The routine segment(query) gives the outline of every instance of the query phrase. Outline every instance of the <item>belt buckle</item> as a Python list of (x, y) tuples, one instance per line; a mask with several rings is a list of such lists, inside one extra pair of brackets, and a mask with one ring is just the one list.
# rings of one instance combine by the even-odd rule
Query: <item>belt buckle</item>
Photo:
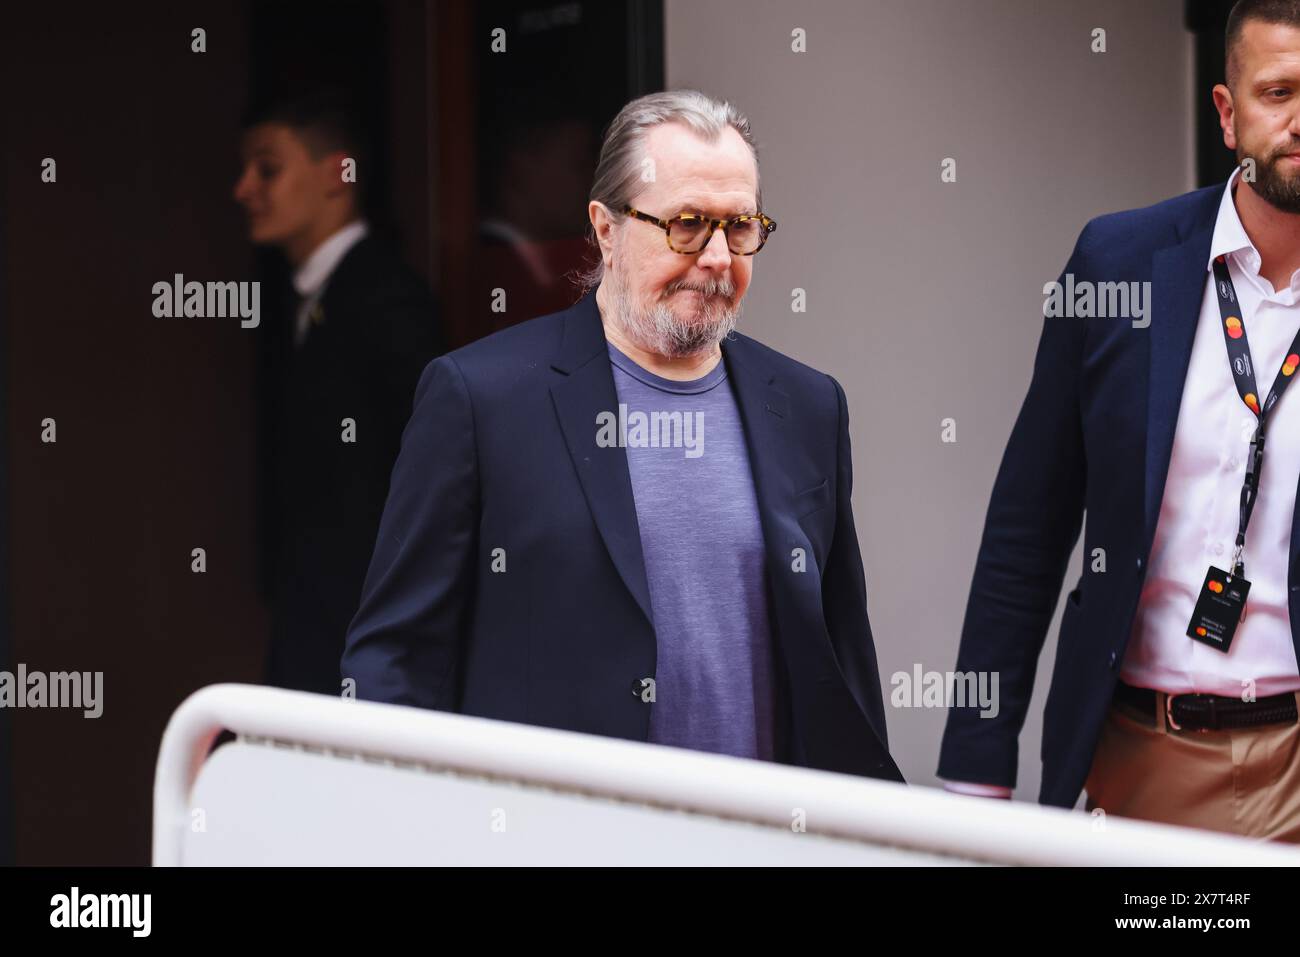
[(1179, 695), (1166, 694), (1166, 699), (1165, 716), (1168, 727), (1174, 730), (1183, 730), (1182, 726), (1175, 721), (1172, 716), (1172, 701)]
[[(1219, 730), (1217, 710), (1213, 694), (1207, 699), (1210, 713), (1207, 727), (1192, 729), (1197, 733), (1207, 733), (1214, 730)], [(1168, 726), (1174, 730), (1186, 730), (1172, 718), (1172, 703), (1175, 698), (1194, 693), (1181, 693), (1179, 694), (1166, 694), (1166, 702), (1165, 715)]]

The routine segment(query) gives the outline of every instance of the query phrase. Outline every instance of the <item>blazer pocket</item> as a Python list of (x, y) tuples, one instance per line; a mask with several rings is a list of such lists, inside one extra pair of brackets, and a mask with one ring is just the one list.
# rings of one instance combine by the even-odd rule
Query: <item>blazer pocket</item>
[(814, 486), (797, 493), (794, 498), (794, 511), (797, 517), (802, 517), (827, 506), (830, 502), (829, 486), (828, 479), (824, 478), (821, 482)]

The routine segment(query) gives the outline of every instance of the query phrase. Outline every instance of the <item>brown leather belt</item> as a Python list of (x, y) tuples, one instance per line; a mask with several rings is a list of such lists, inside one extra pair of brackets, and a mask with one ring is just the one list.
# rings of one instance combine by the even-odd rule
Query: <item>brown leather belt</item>
[[(1297, 723), (1297, 707), (1295, 693), (1287, 692), (1247, 701), (1236, 697), (1197, 693), (1170, 695), (1165, 698), (1165, 716), (1171, 729), (1189, 731), (1210, 731), (1252, 727), (1281, 723)], [(1157, 692), (1151, 689), (1134, 687), (1121, 681), (1117, 685), (1113, 698), (1140, 712), (1154, 725), (1157, 719)]]

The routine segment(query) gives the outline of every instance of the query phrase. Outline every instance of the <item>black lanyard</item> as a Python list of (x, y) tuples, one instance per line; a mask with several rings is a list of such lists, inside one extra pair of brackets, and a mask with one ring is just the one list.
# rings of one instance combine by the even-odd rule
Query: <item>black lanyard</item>
[(1244, 565), (1242, 561), (1246, 532), (1256, 500), (1265, 444), (1265, 428), (1269, 415), (1293, 379), (1300, 363), (1300, 331), (1295, 337), (1264, 403), (1260, 406), (1252, 359), (1240, 307), (1224, 256), (1220, 255), (1212, 262), (1216, 291), (1231, 370), (1240, 396), (1257, 418), (1257, 427), (1251, 441), (1241, 496), (1233, 573), (1237, 577), (1244, 577)]

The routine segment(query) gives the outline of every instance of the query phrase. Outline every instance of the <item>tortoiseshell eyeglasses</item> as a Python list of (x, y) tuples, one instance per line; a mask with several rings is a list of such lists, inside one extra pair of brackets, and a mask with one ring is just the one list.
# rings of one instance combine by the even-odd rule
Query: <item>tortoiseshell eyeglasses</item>
[(676, 253), (688, 255), (699, 253), (706, 247), (716, 229), (723, 228), (729, 250), (735, 255), (750, 256), (761, 250), (769, 234), (776, 229), (777, 223), (762, 213), (742, 215), (728, 219), (715, 219), (692, 213), (683, 213), (669, 219), (661, 219), (627, 205), (624, 209), (625, 214), (664, 229), (669, 248)]

